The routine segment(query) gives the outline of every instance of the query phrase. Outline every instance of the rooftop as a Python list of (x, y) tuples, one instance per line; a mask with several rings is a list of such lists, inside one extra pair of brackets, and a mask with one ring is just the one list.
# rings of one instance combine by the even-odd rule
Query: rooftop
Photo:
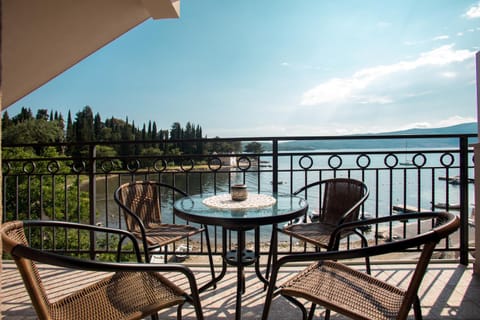
[[(473, 275), (472, 265), (467, 267), (454, 263), (431, 263), (421, 287), (419, 291), (424, 319), (477, 319), (480, 312), (480, 278)], [(34, 311), (14, 263), (8, 260), (3, 262), (2, 285), (2, 314), (5, 319), (36, 319)], [(230, 267), (225, 278), (220, 281), (215, 290), (209, 289), (201, 294), (202, 308), (206, 319), (234, 319), (235, 310), (236, 273), (234, 268)], [(56, 296), (60, 297), (70, 291), (86, 285), (102, 275), (96, 273), (93, 277), (91, 272), (75, 271), (40, 264), (40, 270), (47, 280), (46, 285), (53, 288)], [(262, 283), (256, 278), (253, 268), (246, 267), (246, 292), (242, 298), (242, 319), (260, 319), (263, 308), (265, 293)], [(413, 271), (413, 264), (379, 264), (372, 265), (372, 274), (384, 280), (388, 279), (393, 284), (403, 286)], [(300, 315), (299, 310), (282, 297), (278, 297), (274, 300), (269, 319), (298, 319)], [(200, 286), (210, 279), (208, 268), (202, 265), (191, 265)], [(171, 308), (159, 313), (161, 319), (176, 319), (176, 308)], [(299, 266), (283, 268), (280, 278), (285, 279), (303, 267)], [(192, 307), (187, 303), (183, 309), (183, 319), (195, 319), (195, 315)], [(172, 275), (173, 279), (188, 290), (186, 281), (180, 276)], [(323, 316), (325, 309), (317, 308), (316, 318)], [(345, 319), (337, 315), (332, 314), (332, 319)], [(360, 264), (358, 268), (364, 267)]]

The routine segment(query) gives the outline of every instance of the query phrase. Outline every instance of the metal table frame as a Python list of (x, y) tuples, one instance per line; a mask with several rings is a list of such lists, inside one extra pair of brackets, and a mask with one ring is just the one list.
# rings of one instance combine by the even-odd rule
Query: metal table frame
[[(216, 225), (222, 227), (222, 268), (221, 273), (199, 289), (202, 292), (211, 286), (215, 287), (216, 283), (226, 275), (227, 265), (237, 266), (236, 318), (241, 320), (241, 296), (245, 291), (245, 282), (244, 267), (255, 263), (255, 272), (258, 278), (267, 285), (269, 281), (261, 274), (259, 261), (260, 249), (260, 242), (259, 227), (265, 225), (272, 225), (275, 233), (275, 228), (277, 224), (295, 219), (305, 214), (308, 209), (308, 203), (303, 198), (292, 195), (271, 195), (278, 200), (275, 204), (267, 208), (249, 208), (238, 211), (227, 208), (226, 209), (209, 207), (203, 204), (203, 200), (213, 195), (199, 195), (187, 197), (177, 200), (174, 204), (174, 214), (185, 220), (206, 225)], [(237, 234), (237, 250), (227, 250), (227, 230), (235, 231)], [(246, 250), (245, 233), (247, 230), (255, 230), (254, 247), (254, 251)], [(293, 208), (287, 209), (278, 208), (279, 205), (283, 205), (285, 199), (290, 199), (290, 203)], [(273, 213), (269, 215), (258, 216), (254, 213), (269, 210)], [(242, 212), (243, 215), (235, 214), (219, 216), (218, 213), (224, 214), (234, 212)], [(274, 237), (274, 243), (269, 244), (277, 247), (277, 237)], [(291, 204), (295, 202), (295, 207)]]

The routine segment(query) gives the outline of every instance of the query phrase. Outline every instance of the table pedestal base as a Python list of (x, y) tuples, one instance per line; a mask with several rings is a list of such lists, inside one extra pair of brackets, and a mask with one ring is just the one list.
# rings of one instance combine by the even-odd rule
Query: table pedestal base
[(237, 250), (231, 250), (227, 252), (226, 253), (224, 257), (226, 263), (233, 266), (237, 266), (241, 265), (245, 266), (253, 264), (256, 260), (257, 258), (255, 252), (251, 250), (245, 249), (244, 249), (241, 254), (241, 261), (239, 262), (238, 258), (238, 254)]
[(231, 230), (237, 232), (237, 249), (231, 250), (227, 250), (227, 243), (226, 230), (225, 227), (222, 231), (222, 254), (223, 258), (222, 265), (222, 269), (219, 275), (203, 286), (198, 290), (202, 292), (213, 285), (215, 287), (216, 283), (226, 275), (227, 264), (237, 267), (237, 281), (236, 304), (236, 310), (235, 319), (240, 320), (241, 318), (241, 295), (245, 293), (245, 282), (244, 267), (250, 265), (255, 264), (255, 271), (258, 278), (267, 285), (269, 283), (262, 274), (260, 270), (259, 256), (260, 252), (260, 245), (259, 232), (258, 228), (255, 228), (255, 247), (253, 251), (245, 248), (245, 230)]

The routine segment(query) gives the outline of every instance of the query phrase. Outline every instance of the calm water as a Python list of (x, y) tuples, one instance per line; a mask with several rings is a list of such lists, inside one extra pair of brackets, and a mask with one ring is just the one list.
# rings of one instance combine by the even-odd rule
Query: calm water
[[(328, 165), (339, 166), (336, 172), (337, 177), (350, 177), (365, 181), (370, 190), (370, 195), (364, 206), (364, 213), (370, 216), (383, 216), (391, 214), (392, 205), (403, 204), (428, 210), (432, 209), (432, 203), (446, 203), (455, 204), (459, 203), (459, 187), (442, 181), (439, 177), (446, 176), (448, 171), (444, 168), (439, 168), (441, 161), (441, 155), (431, 154), (426, 157), (425, 169), (417, 170), (415, 166), (398, 166), (391, 170), (385, 165), (385, 155), (370, 155), (370, 164), (366, 169), (360, 170), (359, 166), (366, 166), (368, 159), (355, 155), (342, 155), (341, 165), (336, 157), (329, 160), (329, 156), (312, 156), (312, 162), (308, 159), (297, 156), (279, 156), (279, 181), (278, 190), (282, 193), (290, 193), (307, 183), (322, 179), (333, 177), (333, 172)], [(227, 193), (230, 185), (236, 183), (246, 183), (250, 192), (272, 193), (272, 188), (271, 157), (263, 157), (260, 169), (266, 171), (244, 173), (237, 171), (225, 172), (214, 174), (208, 172), (183, 174), (175, 177), (176, 184), (180, 186), (187, 186), (191, 194), (206, 193)], [(118, 207), (113, 200), (113, 193), (119, 184), (130, 180), (130, 176), (123, 177), (113, 176), (106, 179), (99, 179), (97, 183), (97, 210), (99, 214), (98, 220), (104, 224), (116, 227), (122, 219), (119, 215)], [(458, 160), (455, 156), (444, 156), (443, 163), (452, 161), (452, 167), (448, 173), (450, 177), (458, 175)], [(310, 211), (318, 209), (318, 196), (309, 194)], [(469, 184), (469, 204), (473, 205), (474, 190), (473, 184)], [(166, 218), (169, 222), (173, 220), (171, 210), (165, 207)], [(413, 155), (399, 155), (399, 162), (411, 159)], [(262, 232), (262, 238), (267, 239), (271, 232)], [(301, 166), (307, 167), (311, 165), (308, 174), (303, 170)], [(149, 179), (155, 180), (160, 178), (152, 174)], [(473, 169), (469, 169), (469, 176), (473, 178)], [(171, 183), (171, 176), (167, 175), (167, 182)], [(138, 180), (145, 179), (145, 176), (137, 176)], [(290, 174), (290, 168), (295, 172)], [(377, 170), (371, 168), (382, 168)]]

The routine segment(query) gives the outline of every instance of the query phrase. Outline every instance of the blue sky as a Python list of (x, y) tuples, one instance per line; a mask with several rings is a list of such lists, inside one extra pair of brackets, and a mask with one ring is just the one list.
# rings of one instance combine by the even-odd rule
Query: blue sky
[(111, 117), (133, 120), (137, 126), (155, 120), (158, 128), (169, 129), (174, 121), (185, 125), (187, 120), (201, 126), (208, 137), (324, 135), (383, 132), (416, 127), (438, 127), (476, 120), (475, 53), (480, 50), (480, 2), (461, 0), (394, 0), (390, 1), (264, 0), (181, 0), (181, 19), (148, 21), (129, 32), (8, 108), (10, 116), (17, 114), (22, 106), (31, 108), (35, 114), (40, 107), (59, 111), (66, 117), (69, 109), (74, 115), (88, 105), (105, 120)]

